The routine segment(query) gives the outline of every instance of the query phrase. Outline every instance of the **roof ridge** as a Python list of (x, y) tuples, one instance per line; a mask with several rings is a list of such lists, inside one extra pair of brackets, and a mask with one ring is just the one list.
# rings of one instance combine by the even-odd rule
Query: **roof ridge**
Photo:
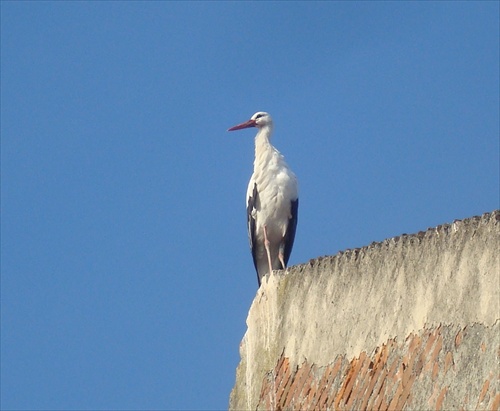
[(357, 259), (367, 252), (384, 247), (394, 246), (401, 243), (401, 245), (409, 244), (413, 245), (420, 244), (423, 240), (443, 236), (448, 236), (469, 227), (477, 228), (481, 226), (492, 224), (496, 225), (500, 223), (500, 208), (491, 212), (486, 212), (481, 215), (474, 216), (463, 219), (456, 219), (452, 221), (454, 222), (441, 224), (435, 227), (430, 227), (425, 230), (410, 234), (403, 233), (403, 234), (385, 239), (381, 241), (375, 241), (367, 245), (360, 247), (341, 250), (335, 254), (318, 257), (310, 260), (308, 264), (312, 264), (328, 259), (340, 259), (338, 258)]

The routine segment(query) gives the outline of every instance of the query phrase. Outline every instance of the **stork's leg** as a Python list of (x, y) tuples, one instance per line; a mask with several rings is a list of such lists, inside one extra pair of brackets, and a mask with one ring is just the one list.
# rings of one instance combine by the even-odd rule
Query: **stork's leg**
[(286, 267), (284, 260), (284, 251), (283, 253), (284, 246), (282, 243), (279, 248), (279, 252), (278, 256), (280, 263), (281, 261), (282, 269), (283, 269), (287, 268)]
[(269, 266), (269, 274), (272, 274), (273, 270), (272, 267), (270, 249), (270, 243), (267, 237), (267, 229), (266, 225), (263, 226), (264, 234), (264, 243), (267, 255)]

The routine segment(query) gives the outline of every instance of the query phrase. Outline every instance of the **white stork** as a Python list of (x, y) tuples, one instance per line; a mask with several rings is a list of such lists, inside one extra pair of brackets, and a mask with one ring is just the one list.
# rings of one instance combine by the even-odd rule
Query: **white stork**
[(257, 112), (248, 121), (227, 129), (230, 131), (253, 127), (258, 129), (255, 139), (255, 150), (254, 171), (250, 179), (247, 191), (247, 218), (250, 246), (259, 284), (260, 285), (263, 277), (275, 269), (285, 269), (287, 265), (293, 246), (298, 216), (298, 186), (296, 176), (287, 165), (283, 156), (270, 142), (273, 126), (272, 116), (265, 112)]

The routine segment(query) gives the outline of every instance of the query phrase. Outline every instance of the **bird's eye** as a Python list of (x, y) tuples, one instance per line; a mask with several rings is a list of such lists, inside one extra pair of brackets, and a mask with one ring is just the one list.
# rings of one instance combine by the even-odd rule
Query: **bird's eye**
[(256, 119), (258, 119), (262, 117), (264, 115), (262, 114), (258, 114), (256, 117)]

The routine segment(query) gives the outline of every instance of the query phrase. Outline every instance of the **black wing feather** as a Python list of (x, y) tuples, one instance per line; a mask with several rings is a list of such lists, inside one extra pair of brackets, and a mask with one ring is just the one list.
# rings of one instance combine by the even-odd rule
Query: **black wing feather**
[(258, 274), (256, 252), (257, 250), (255, 238), (256, 236), (256, 222), (253, 216), (253, 211), (257, 206), (257, 202), (259, 201), (257, 188), (257, 184), (255, 182), (252, 194), (248, 199), (247, 208), (247, 221), (249, 242), (253, 260), (255, 268), (257, 272), (257, 276), (259, 287), (260, 285), (260, 278)]
[(283, 244), (284, 248), (283, 253), (285, 265), (288, 265), (288, 261), (293, 247), (296, 230), (297, 223), (298, 219), (298, 208), (299, 202), (298, 197), (295, 201), (291, 201), (291, 217), (286, 231), (283, 240)]

